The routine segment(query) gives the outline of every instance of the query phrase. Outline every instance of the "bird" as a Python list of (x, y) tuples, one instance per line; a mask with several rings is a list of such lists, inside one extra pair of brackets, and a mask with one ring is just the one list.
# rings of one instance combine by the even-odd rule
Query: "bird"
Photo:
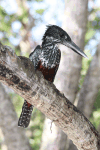
[[(44, 35), (42, 39), (42, 43), (41, 45), (37, 45), (33, 52), (31, 54), (30, 52), (29, 58), (32, 62), (34, 66), (35, 71), (37, 71), (37, 70), (42, 72), (44, 79), (48, 80), (49, 82), (53, 82), (55, 78), (55, 76), (59, 67), (61, 56), (61, 52), (59, 48), (58, 49), (58, 44), (62, 44), (71, 49), (75, 52), (84, 57), (87, 58), (87, 55), (75, 44), (67, 33), (67, 32), (62, 29), (62, 28), (56, 25), (48, 25)], [(22, 112), (19, 119), (18, 124), (18, 126), (22, 127), (27, 128), (30, 122), (31, 116), (33, 109), (34, 106), (29, 103), (25, 100), (24, 99), (24, 103), (22, 108)]]

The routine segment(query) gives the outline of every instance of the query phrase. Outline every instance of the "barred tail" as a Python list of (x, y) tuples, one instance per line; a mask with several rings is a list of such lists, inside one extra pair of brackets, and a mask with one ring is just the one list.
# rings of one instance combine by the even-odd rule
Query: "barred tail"
[(23, 105), (21, 114), (18, 122), (18, 126), (23, 126), (21, 127), (27, 128), (30, 122), (31, 116), (33, 109), (33, 105), (32, 105), (25, 100), (24, 99), (24, 104)]

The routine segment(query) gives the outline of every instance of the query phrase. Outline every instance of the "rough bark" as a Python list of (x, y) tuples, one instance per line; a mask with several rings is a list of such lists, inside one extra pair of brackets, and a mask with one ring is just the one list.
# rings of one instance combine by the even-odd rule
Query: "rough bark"
[(52, 83), (45, 80), (40, 72), (36, 72), (34, 71), (34, 67), (32, 63), (28, 58), (22, 57), (17, 57), (13, 50), (10, 47), (1, 45), (0, 43), (0, 78), (1, 82), (2, 82), (10, 87), (17, 93), (42, 112), (58, 126), (62, 131), (68, 135), (68, 136), (80, 150), (99, 150), (100, 148), (100, 136), (93, 126), (81, 112), (72, 104), (71, 103), (64, 95), (60, 93)]
[(6, 146), (7, 144), (7, 149), (10, 150), (31, 150), (31, 146), (30, 148), (28, 140), (25, 135), (24, 129), (20, 128), (17, 126), (18, 122), (18, 119), (16, 114), (12, 103), (8, 95), (5, 91), (4, 88), (0, 82), (0, 126), (2, 130), (4, 136), (5, 142)]
[(84, 81), (83, 85), (81, 89), (79, 98), (78, 107), (85, 115), (88, 118), (90, 118), (90, 116), (92, 112), (94, 102), (99, 89), (100, 89), (100, 42), (97, 48), (96, 54), (94, 55), (93, 60), (92, 60), (89, 68), (85, 78)]

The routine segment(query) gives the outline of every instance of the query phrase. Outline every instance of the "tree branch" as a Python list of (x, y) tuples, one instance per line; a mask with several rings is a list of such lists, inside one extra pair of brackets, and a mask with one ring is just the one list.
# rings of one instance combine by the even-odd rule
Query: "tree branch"
[(64, 95), (59, 92), (53, 84), (45, 80), (40, 72), (36, 72), (34, 71), (34, 67), (32, 63), (28, 58), (22, 57), (17, 57), (13, 50), (10, 47), (1, 45), (0, 43), (0, 78), (1, 82), (2, 82), (10, 87), (17, 93), (25, 99), (30, 103), (36, 107), (42, 112), (49, 118), (54, 121), (55, 124), (65, 132), (74, 143), (80, 150), (99, 150), (100, 148), (100, 137), (98, 133), (93, 126), (81, 112), (72, 104), (69, 101)]

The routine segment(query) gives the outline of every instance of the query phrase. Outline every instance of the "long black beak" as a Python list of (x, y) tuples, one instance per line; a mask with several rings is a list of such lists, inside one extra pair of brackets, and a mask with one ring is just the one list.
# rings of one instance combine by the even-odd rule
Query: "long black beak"
[(70, 48), (77, 53), (82, 56), (86, 58), (88, 58), (86, 54), (72, 41), (66, 41), (68, 42), (64, 42), (64, 45)]

